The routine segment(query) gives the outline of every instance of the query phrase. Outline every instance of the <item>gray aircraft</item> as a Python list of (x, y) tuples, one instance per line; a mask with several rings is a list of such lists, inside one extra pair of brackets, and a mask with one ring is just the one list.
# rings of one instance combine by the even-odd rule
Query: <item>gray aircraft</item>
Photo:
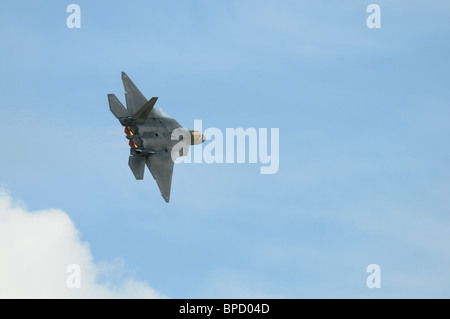
[(184, 140), (186, 145), (194, 145), (203, 143), (206, 139), (201, 132), (192, 130), (183, 129), (181, 125), (175, 120), (166, 116), (160, 110), (153, 108), (158, 98), (153, 96), (149, 101), (143, 95), (126, 74), (122, 71), (122, 79), (125, 91), (126, 105), (126, 109), (114, 94), (108, 94), (108, 98), (110, 110), (125, 128), (126, 137), (129, 141), (130, 149), (129, 166), (137, 180), (143, 180), (145, 165), (148, 167), (160, 190), (162, 196), (167, 203), (169, 202), (174, 164), (173, 158), (187, 155), (186, 147), (173, 149), (175, 145)]

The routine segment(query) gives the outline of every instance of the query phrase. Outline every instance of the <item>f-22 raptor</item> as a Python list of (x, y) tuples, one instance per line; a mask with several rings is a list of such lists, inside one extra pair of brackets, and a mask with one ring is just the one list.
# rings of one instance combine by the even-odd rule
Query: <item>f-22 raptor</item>
[[(167, 203), (169, 202), (174, 164), (174, 157), (188, 155), (184, 148), (179, 150), (173, 147), (182, 140), (185, 140), (185, 144), (192, 145), (200, 144), (204, 142), (205, 138), (201, 132), (192, 130), (183, 129), (181, 125), (174, 119), (167, 117), (162, 111), (153, 108), (158, 98), (154, 96), (148, 101), (126, 74), (122, 71), (122, 79), (125, 91), (126, 105), (126, 109), (114, 94), (108, 94), (108, 98), (110, 110), (125, 128), (126, 137), (129, 141), (130, 149), (129, 166), (137, 180), (143, 180), (145, 165), (148, 167), (153, 177), (156, 181), (162, 196)], [(173, 132), (187, 132), (184, 134), (173, 134)]]

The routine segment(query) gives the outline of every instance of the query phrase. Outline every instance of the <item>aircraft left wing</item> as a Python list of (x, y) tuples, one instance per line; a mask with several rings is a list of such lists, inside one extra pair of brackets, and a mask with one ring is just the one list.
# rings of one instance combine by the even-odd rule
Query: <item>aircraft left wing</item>
[(160, 190), (162, 196), (167, 203), (169, 202), (170, 198), (171, 185), (174, 165), (174, 163), (171, 158), (171, 152), (164, 154), (157, 153), (148, 155), (146, 161), (148, 167), (153, 177), (156, 181)]

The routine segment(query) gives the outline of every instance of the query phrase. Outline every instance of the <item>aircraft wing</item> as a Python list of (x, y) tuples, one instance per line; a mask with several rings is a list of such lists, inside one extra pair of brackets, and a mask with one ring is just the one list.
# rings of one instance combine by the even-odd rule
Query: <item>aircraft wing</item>
[(170, 152), (166, 154), (159, 154), (157, 153), (148, 155), (146, 161), (148, 167), (153, 177), (156, 181), (160, 190), (162, 196), (167, 203), (169, 202), (170, 198), (171, 185), (174, 165), (174, 163), (171, 158)]
[(126, 103), (127, 109), (130, 114), (134, 114), (138, 112), (147, 102), (147, 100), (131, 80), (124, 71), (122, 73), (122, 79), (125, 91)]

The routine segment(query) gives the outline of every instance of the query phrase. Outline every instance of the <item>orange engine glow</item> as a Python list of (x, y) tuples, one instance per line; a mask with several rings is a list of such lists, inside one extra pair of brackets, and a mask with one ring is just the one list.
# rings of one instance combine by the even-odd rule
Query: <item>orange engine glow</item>
[(130, 126), (126, 126), (124, 130), (125, 134), (129, 135), (133, 135), (132, 130), (131, 132)]
[[(124, 131), (127, 136), (132, 136), (134, 135), (131, 130), (130, 127), (131, 126), (126, 126)], [(132, 148), (138, 148), (138, 147), (135, 143), (134, 138), (131, 138), (129, 141), (129, 146)]]
[(134, 139), (130, 139), (129, 144), (130, 147), (132, 148), (136, 148), (139, 147), (135, 144)]

